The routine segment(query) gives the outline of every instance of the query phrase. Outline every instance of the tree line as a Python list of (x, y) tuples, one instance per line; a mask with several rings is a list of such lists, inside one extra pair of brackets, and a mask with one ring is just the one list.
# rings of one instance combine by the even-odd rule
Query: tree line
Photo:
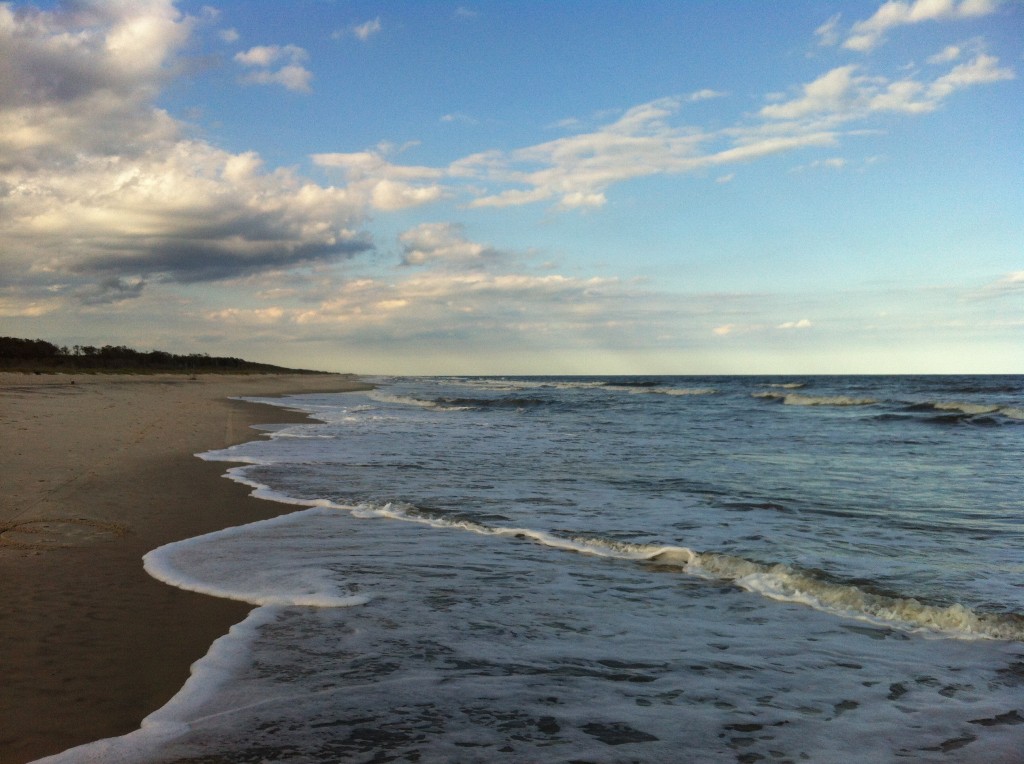
[(27, 371), (70, 371), (74, 370), (93, 371), (162, 372), (189, 373), (193, 372), (294, 373), (321, 373), (300, 369), (293, 369), (272, 365), (247, 361), (239, 358), (211, 356), (205, 353), (176, 354), (160, 350), (144, 352), (122, 345), (106, 345), (99, 347), (89, 345), (59, 346), (41, 339), (25, 339), (13, 337), (0, 337), (0, 369)]

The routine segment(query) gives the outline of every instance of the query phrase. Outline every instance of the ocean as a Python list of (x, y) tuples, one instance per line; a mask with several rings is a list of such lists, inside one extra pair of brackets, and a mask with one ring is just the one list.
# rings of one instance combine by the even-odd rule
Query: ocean
[(729, 377), (479, 377), (379, 378), (371, 392), (252, 399), (309, 413), (309, 423), (266, 427), (270, 437), (200, 456), (233, 464), (226, 474), (268, 500), (294, 505), (292, 514), (160, 547), (145, 556), (146, 570), (169, 584), (259, 606), (210, 648), (178, 695), (134, 733), (74, 749), (46, 761), (94, 762), (1023, 762), (1024, 754), (1024, 376)]

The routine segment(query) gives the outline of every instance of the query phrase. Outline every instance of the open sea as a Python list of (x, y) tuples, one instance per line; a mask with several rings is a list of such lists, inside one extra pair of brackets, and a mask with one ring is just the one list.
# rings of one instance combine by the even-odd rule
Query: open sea
[(235, 464), (226, 473), (264, 498), (295, 505), (291, 514), (161, 547), (145, 556), (146, 570), (169, 584), (259, 606), (212, 647), (178, 695), (133, 734), (72, 749), (51, 762), (947, 762), (1024, 763), (1024, 376), (855, 377), (488, 377), (380, 378), (371, 392), (254, 400), (309, 412), (309, 423), (268, 427), (272, 437), (200, 456)]

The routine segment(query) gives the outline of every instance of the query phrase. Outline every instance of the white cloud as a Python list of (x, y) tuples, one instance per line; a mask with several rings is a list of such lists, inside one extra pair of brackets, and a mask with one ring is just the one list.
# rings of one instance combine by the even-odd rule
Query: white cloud
[[(242, 81), (247, 84), (280, 85), (289, 90), (301, 92), (310, 92), (310, 82), (313, 74), (300, 63), (308, 59), (308, 53), (300, 47), (293, 45), (270, 45), (266, 46), (255, 46), (246, 51), (237, 53), (233, 59), (244, 66), (259, 69), (245, 76)], [(286, 62), (274, 71), (272, 67), (282, 61)]]
[(993, 13), (999, 4), (994, 0), (962, 0), (958, 3), (954, 0), (914, 0), (914, 2), (905, 2), (901, 0), (891, 0), (882, 4), (870, 18), (854, 24), (849, 35), (843, 44), (845, 48), (860, 52), (868, 52), (882, 43), (887, 32), (896, 27), (930, 21), (953, 20), (983, 16)]
[(728, 95), (727, 93), (710, 89), (704, 89), (690, 93), (687, 99), (690, 102), (698, 102), (706, 100), (716, 99), (724, 97)]
[(412, 207), (439, 200), (445, 196), (446, 190), (442, 184), (435, 182), (445, 177), (445, 171), (436, 168), (393, 164), (386, 159), (383, 153), (376, 151), (316, 154), (311, 157), (315, 165), (341, 171), (350, 192), (362, 194), (375, 209), (386, 211), (392, 211)]
[(229, 28), (220, 31), (218, 35), (222, 41), (230, 44), (236, 42), (240, 39), (240, 34), (235, 28)]
[(799, 329), (804, 329), (811, 328), (813, 325), (811, 321), (805, 318), (795, 321), (790, 321), (779, 324), (776, 328), (784, 330)]
[(938, 100), (946, 97), (957, 90), (980, 84), (987, 84), (1003, 80), (1015, 79), (1015, 74), (1011, 69), (998, 67), (998, 58), (988, 55), (979, 55), (971, 62), (958, 65), (947, 74), (934, 81), (928, 89), (928, 94), (931, 99)]
[(932, 56), (927, 59), (928, 63), (933, 64), (937, 64), (948, 63), (958, 59), (962, 52), (961, 47), (954, 45), (949, 45), (939, 53)]
[[(949, 95), (961, 89), (1015, 77), (1012, 70), (999, 66), (995, 56), (981, 55), (934, 79), (907, 77), (895, 80), (865, 73), (858, 64), (836, 67), (800, 87), (797, 96), (767, 104), (737, 124), (713, 131), (675, 122), (692, 96), (663, 98), (632, 107), (614, 121), (599, 128), (509, 152), (485, 151), (453, 162), (446, 170), (447, 176), (481, 182), (483, 188), (469, 206), (501, 208), (550, 201), (559, 209), (597, 208), (607, 203), (607, 190), (615, 184), (642, 177), (694, 172), (806, 148), (836, 146), (845, 134), (863, 132), (877, 114), (921, 114), (936, 110)], [(845, 161), (837, 158), (821, 162), (821, 166), (839, 169)], [(849, 123), (864, 122), (863, 128)]]
[(811, 169), (821, 169), (838, 171), (843, 169), (849, 164), (847, 159), (840, 157), (831, 157), (825, 159), (815, 160), (807, 164), (799, 166), (793, 169), (793, 172), (800, 172)]
[(467, 115), (459, 113), (444, 114), (440, 119), (441, 122), (448, 123), (456, 123), (468, 125), (475, 125), (479, 123), (479, 120)]
[(969, 62), (956, 66), (946, 74), (932, 80), (908, 78), (894, 80), (862, 74), (860, 67), (853, 65), (838, 67), (802, 86), (800, 95), (788, 101), (768, 104), (761, 109), (760, 115), (770, 120), (798, 122), (805, 119), (810, 124), (835, 126), (842, 123), (867, 118), (873, 113), (892, 112), (919, 114), (934, 111), (944, 99), (960, 89), (1015, 78), (1012, 69), (999, 66), (997, 57), (982, 54)]
[(244, 77), (243, 82), (249, 84), (274, 85), (280, 85), (291, 91), (311, 93), (310, 82), (313, 74), (303, 66), (295, 64), (288, 64), (275, 71), (265, 70), (254, 72)]
[(330, 37), (335, 40), (340, 40), (351, 36), (363, 42), (367, 41), (372, 37), (381, 32), (383, 28), (380, 17), (368, 20), (361, 24), (353, 24), (343, 28), (337, 29), (331, 33)]
[(400, 234), (399, 238), (403, 251), (403, 263), (407, 265), (421, 265), (431, 262), (480, 263), (486, 256), (495, 254), (492, 249), (484, 245), (466, 239), (461, 225), (453, 223), (424, 223)]
[(802, 86), (802, 96), (782, 103), (770, 104), (761, 109), (761, 115), (771, 119), (798, 119), (817, 113), (847, 111), (851, 102), (860, 95), (858, 85), (864, 81), (853, 74), (858, 68), (852, 64), (835, 68), (813, 81)]
[(308, 53), (300, 47), (293, 45), (270, 45), (266, 46), (255, 46), (246, 51), (237, 53), (233, 59), (246, 66), (268, 67), (277, 62), (284, 59), (291, 63), (308, 60)]
[(839, 34), (838, 29), (841, 18), (841, 14), (837, 13), (816, 29), (814, 33), (818, 40), (818, 44), (822, 46), (831, 46), (837, 44), (839, 39)]
[[(616, 121), (593, 132), (573, 135), (506, 154), (491, 152), (468, 157), (453, 165), (452, 172), (525, 186), (485, 195), (473, 201), (472, 206), (505, 207), (555, 198), (562, 208), (596, 207), (606, 203), (605, 189), (612, 184), (633, 178), (691, 170), (713, 161), (701, 155), (701, 145), (709, 137), (696, 130), (671, 126), (667, 120), (681, 108), (682, 99), (666, 98), (632, 107)], [(540, 168), (520, 171), (519, 166)]]
[(362, 24), (353, 27), (353, 33), (359, 40), (366, 41), (372, 36), (380, 32), (382, 28), (381, 19), (379, 17), (367, 21)]

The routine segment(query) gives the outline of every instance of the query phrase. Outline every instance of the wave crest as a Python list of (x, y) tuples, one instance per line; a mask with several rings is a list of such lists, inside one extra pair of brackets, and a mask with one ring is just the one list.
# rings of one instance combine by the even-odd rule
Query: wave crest
[(753, 393), (752, 397), (779, 400), (786, 405), (817, 406), (864, 406), (877, 404), (878, 400), (869, 398), (857, 398), (846, 396), (812, 396), (796, 393), (768, 392)]
[(722, 553), (696, 551), (682, 546), (635, 543), (596, 536), (570, 535), (524, 528), (490, 526), (466, 518), (421, 510), (413, 506), (388, 503), (384, 506), (360, 505), (349, 509), (359, 516), (380, 516), (422, 523), (435, 527), (458, 529), (485, 535), (523, 540), (570, 552), (652, 564), (708, 579), (729, 582), (745, 590), (779, 601), (802, 604), (830, 614), (908, 631), (919, 631), (961, 639), (991, 639), (1024, 641), (1024, 615), (1013, 613), (979, 613), (961, 604), (945, 606), (925, 604), (913, 597), (873, 592), (855, 584), (834, 580), (824, 575), (780, 563), (770, 564)]

